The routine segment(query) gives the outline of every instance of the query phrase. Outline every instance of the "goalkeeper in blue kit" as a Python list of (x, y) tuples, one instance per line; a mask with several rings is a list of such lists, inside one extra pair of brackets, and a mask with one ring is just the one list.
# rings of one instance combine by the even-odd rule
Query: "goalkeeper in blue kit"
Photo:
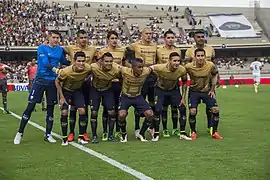
[(57, 141), (52, 137), (51, 132), (53, 127), (54, 117), (54, 107), (57, 102), (57, 90), (55, 84), (55, 80), (57, 76), (59, 70), (57, 67), (61, 64), (65, 65), (69, 65), (69, 61), (66, 60), (65, 55), (63, 49), (59, 46), (60, 34), (58, 31), (50, 31), (48, 35), (49, 45), (43, 45), (43, 44), (39, 46), (37, 51), (38, 63), (38, 67), (36, 75), (31, 89), (29, 95), (28, 100), (28, 104), (22, 116), (19, 129), (14, 139), (14, 144), (20, 144), (23, 133), (27, 123), (31, 116), (31, 115), (35, 108), (36, 103), (41, 103), (44, 92), (45, 92), (47, 103), (46, 128), (44, 140), (54, 144)]

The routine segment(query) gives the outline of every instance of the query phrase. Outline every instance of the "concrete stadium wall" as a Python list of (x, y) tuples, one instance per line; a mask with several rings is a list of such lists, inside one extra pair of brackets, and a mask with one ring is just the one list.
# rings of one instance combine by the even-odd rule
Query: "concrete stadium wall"
[(255, 7), (255, 16), (258, 23), (266, 34), (268, 38), (269, 40), (270, 38), (270, 15), (269, 17), (270, 13), (270, 8), (265, 8)]

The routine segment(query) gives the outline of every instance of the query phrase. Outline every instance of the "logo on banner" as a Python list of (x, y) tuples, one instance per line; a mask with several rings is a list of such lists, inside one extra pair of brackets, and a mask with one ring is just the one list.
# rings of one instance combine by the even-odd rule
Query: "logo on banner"
[(247, 25), (237, 22), (227, 22), (225, 23), (219, 27), (219, 29), (225, 31), (240, 30), (247, 30), (251, 29), (251, 26)]
[(28, 85), (26, 84), (15, 84), (14, 87), (14, 91), (28, 91)]

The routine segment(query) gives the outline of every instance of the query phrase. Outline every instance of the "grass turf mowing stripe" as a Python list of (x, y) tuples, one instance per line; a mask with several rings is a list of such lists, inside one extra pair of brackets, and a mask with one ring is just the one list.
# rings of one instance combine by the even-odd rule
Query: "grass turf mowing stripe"
[[(152, 180), (154, 179), (140, 172), (133, 169), (132, 168), (110, 158), (89, 148), (81, 145), (77, 143), (71, 142), (69, 144), (80, 150), (85, 152), (102, 160), (112, 165), (113, 166), (118, 168), (125, 172), (134, 176), (139, 179), (144, 180)], [(29, 120), (28, 123), (38, 129), (44, 132), (45, 132), (46, 129), (36, 123)], [(19, 120), (21, 120), (21, 116), (18, 115), (10, 111), (11, 115)], [(53, 132), (52, 133), (53, 136), (59, 138), (57, 139), (62, 139), (62, 137), (60, 135)], [(4, 110), (2, 109), (4, 108), (0, 107), (1, 110)]]

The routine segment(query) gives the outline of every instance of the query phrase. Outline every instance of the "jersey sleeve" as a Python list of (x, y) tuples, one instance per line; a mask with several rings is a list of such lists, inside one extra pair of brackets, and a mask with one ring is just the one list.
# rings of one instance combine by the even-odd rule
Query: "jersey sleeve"
[(62, 69), (60, 71), (57, 79), (60, 81), (64, 81), (67, 77), (66, 68)]
[(187, 72), (185, 68), (183, 66), (183, 69), (181, 79), (183, 81), (187, 81), (188, 80), (187, 76)]
[(211, 74), (214, 75), (218, 74), (218, 72), (217, 65), (216, 67), (213, 63), (212, 65)]
[(45, 49), (45, 45), (40, 45), (38, 48), (37, 53), (38, 59), (40, 63), (42, 66), (47, 68), (51, 70), (53, 67), (49, 62), (47, 53)]
[(60, 62), (62, 65), (66, 65), (66, 66), (70, 65), (70, 61), (69, 61), (66, 59), (64, 50), (62, 48), (61, 59), (60, 57)]
[(71, 47), (70, 46), (66, 46), (64, 47), (63, 48), (64, 52), (69, 55), (71, 55)]
[(214, 60), (215, 56), (215, 50), (216, 49), (212, 48), (212, 58), (211, 56), (212, 60)]
[(185, 53), (185, 59), (190, 58), (194, 58), (191, 56), (193, 56), (191, 51), (193, 50), (190, 48), (188, 48)]

